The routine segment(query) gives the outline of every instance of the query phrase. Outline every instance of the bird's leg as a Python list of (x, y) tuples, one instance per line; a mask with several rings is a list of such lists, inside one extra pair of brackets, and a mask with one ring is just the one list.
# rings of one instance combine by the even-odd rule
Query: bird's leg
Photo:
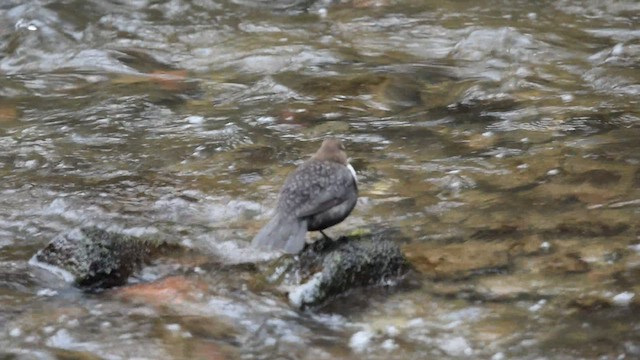
[(322, 230), (319, 230), (320, 232), (326, 240), (333, 241), (333, 239), (325, 234)]

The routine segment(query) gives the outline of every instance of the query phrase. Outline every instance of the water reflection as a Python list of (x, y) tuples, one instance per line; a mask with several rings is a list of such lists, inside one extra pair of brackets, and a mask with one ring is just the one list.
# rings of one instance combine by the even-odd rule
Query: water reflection
[[(634, 358), (640, 356), (637, 317), (640, 253), (637, 249), (639, 80), (638, 5), (636, 1), (479, 2), (341, 1), (135, 1), (122, 3), (42, 1), (5, 1), (0, 6), (0, 215), (0, 357), (135, 358), (455, 358), (527, 359)], [(361, 228), (389, 228), (419, 272), (399, 288), (358, 290), (324, 308), (305, 312), (294, 311), (278, 293), (255, 287), (255, 273), (231, 266), (253, 256), (245, 247), (273, 208), (277, 190), (289, 171), (329, 132), (344, 138), (360, 179), (361, 199), (353, 215), (334, 230), (338, 233)], [(101, 294), (83, 294), (26, 262), (55, 235), (85, 225), (98, 225), (128, 234), (172, 241), (198, 250), (202, 257), (175, 257), (155, 262), (130, 281), (138, 286)]]

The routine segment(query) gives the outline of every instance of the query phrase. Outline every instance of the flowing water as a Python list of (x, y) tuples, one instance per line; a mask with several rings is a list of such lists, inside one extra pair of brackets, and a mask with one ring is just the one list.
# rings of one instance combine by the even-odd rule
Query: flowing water
[[(259, 0), (3, 0), (0, 4), (0, 344), (1, 359), (640, 359), (640, 169), (640, 3), (634, 0), (461, 1), (355, 0), (351, 1)], [(359, 290), (321, 308), (298, 312), (277, 292), (254, 288), (254, 274), (239, 269), (201, 265), (208, 261), (241, 262), (251, 239), (268, 217), (286, 174), (315, 149), (328, 133), (342, 138), (359, 177), (360, 200), (353, 214), (329, 234), (376, 228), (391, 228), (416, 269), (405, 285)], [(92, 294), (80, 292), (53, 275), (28, 264), (30, 257), (57, 235), (86, 224), (177, 243), (199, 250), (201, 259), (161, 259), (136, 274), (128, 288)]]

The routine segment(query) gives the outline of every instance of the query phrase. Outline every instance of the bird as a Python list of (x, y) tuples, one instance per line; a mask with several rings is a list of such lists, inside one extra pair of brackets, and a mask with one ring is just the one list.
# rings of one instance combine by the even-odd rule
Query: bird
[(286, 179), (280, 191), (274, 215), (252, 240), (252, 247), (274, 251), (279, 250), (291, 254), (299, 253), (304, 248), (306, 231), (320, 231), (325, 238), (329, 238), (322, 230), (342, 222), (349, 215), (356, 205), (358, 194), (357, 178), (355, 170), (349, 163), (344, 146), (339, 139), (331, 137), (323, 140), (322, 144), (315, 154), (296, 168)]

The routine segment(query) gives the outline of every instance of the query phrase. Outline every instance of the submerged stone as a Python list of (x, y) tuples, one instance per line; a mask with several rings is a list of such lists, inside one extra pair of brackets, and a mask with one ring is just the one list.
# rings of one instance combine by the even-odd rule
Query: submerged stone
[[(513, 243), (506, 241), (496, 241), (492, 242), (476, 240), (472, 240), (461, 243), (455, 243), (445, 244), (420, 242), (407, 244), (402, 247), (410, 263), (426, 277), (435, 280), (460, 280), (483, 274), (492, 274), (505, 271), (511, 264), (511, 258), (510, 251)], [(481, 238), (490, 233), (477, 232)]]
[(362, 235), (342, 237), (335, 241), (325, 239), (319, 240), (304, 249), (297, 259), (291, 257), (280, 260), (273, 269), (271, 281), (281, 280), (281, 284), (287, 290), (290, 303), (299, 308), (320, 305), (331, 299), (343, 294), (354, 288), (378, 285), (384, 285), (399, 279), (409, 271), (409, 266), (398, 245), (388, 239), (382, 239), (377, 236)]
[(94, 227), (75, 229), (67, 233), (59, 235), (35, 255), (35, 264), (44, 267), (49, 266), (51, 270), (66, 274), (66, 280), (74, 282), (76, 286), (87, 289), (106, 288), (125, 284), (128, 277), (150, 259), (153, 252), (163, 245), (150, 242), (122, 234), (107, 231)]

